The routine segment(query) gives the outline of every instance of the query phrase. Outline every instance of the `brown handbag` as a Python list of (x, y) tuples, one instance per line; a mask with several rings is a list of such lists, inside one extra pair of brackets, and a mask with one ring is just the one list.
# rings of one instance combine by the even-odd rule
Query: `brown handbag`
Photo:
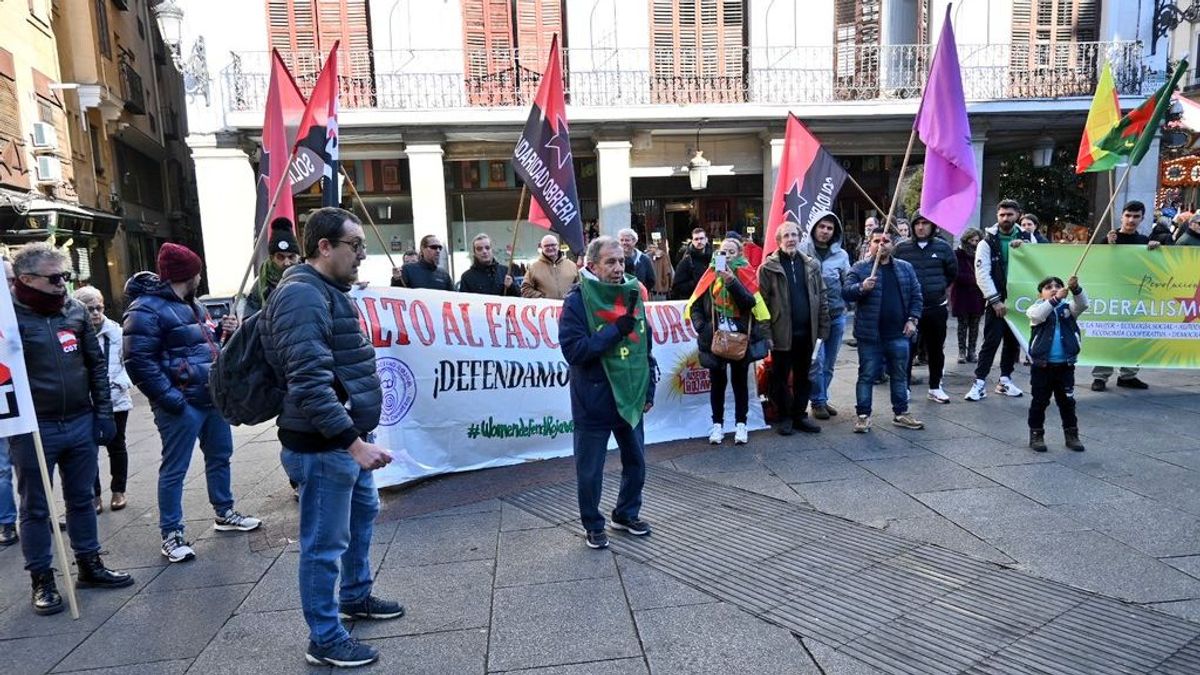
[(710, 307), (712, 311), (712, 318), (713, 334), (711, 352), (714, 356), (733, 362), (744, 360), (748, 347), (753, 323), (753, 313), (749, 320), (748, 332), (744, 333), (732, 331), (718, 330), (715, 315), (715, 303), (710, 293)]

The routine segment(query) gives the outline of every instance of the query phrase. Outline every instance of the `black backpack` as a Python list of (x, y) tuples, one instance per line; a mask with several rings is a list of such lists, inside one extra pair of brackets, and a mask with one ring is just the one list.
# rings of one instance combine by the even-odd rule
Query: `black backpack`
[(283, 382), (267, 361), (259, 327), (262, 310), (247, 318), (225, 343), (210, 370), (209, 387), (210, 396), (223, 418), (232, 425), (254, 425), (273, 419), (281, 413), (286, 389)]

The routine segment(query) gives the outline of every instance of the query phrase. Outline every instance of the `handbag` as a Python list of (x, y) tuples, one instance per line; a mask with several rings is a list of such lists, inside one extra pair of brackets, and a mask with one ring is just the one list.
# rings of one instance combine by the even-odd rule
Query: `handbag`
[[(713, 355), (732, 362), (738, 362), (745, 358), (750, 339), (749, 333), (721, 330), (717, 329), (717, 323), (715, 317), (715, 304), (710, 297), (710, 306), (712, 313), (713, 336), (711, 350)], [(749, 330), (752, 330), (753, 322), (753, 314), (751, 314)]]

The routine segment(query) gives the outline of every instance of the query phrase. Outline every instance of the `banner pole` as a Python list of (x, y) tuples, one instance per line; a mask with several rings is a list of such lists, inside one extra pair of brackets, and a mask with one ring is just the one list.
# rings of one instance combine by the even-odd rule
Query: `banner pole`
[(527, 187), (523, 183), (518, 203), (516, 216), (514, 220), (513, 237), (512, 246), (510, 250), (509, 263), (509, 273), (511, 276), (513, 263), (515, 256), (522, 210), (524, 205), (525, 199), (527, 192)]
[(393, 269), (397, 269), (395, 263), (379, 228), (373, 220), (353, 181), (347, 173), (343, 165), (339, 161), (339, 170), (349, 186), (356, 201), (366, 217), (369, 224), (379, 240), (386, 256)]
[(58, 510), (44, 452), (40, 431), (36, 430), (31, 433), (48, 506), (50, 519), (59, 560), (63, 575), (63, 581), (66, 588), (69, 606), (72, 619), (79, 620), (80, 614), (75, 589), (75, 584), (70, 569), (70, 565), (62, 532), (59, 526)]
[[(1096, 236), (1100, 230), (1100, 225), (1109, 214), (1113, 207), (1117, 194), (1131, 173), (1132, 165), (1128, 165), (1120, 180), (1118, 181), (1114, 190), (1104, 211), (1098, 220), (1092, 235), (1073, 271), (1070, 276), (1077, 276), (1078, 273), (1091, 248), (1095, 242)], [(1113, 214), (1115, 221), (1115, 211)]]
[[(913, 146), (917, 136), (917, 130), (915, 124), (911, 132), (902, 162), (896, 187), (886, 218), (884, 222), (885, 229), (890, 228), (895, 229), (898, 235), (898, 230), (892, 223), (892, 219), (902, 190), (903, 184), (904, 174), (908, 164)], [(874, 277), (877, 271), (880, 260), (880, 251), (877, 249), (870, 277)]]
[[(283, 184), (291, 184), (290, 179), (285, 179), (296, 156), (296, 148), (294, 147), (287, 163), (284, 168), (284, 177), (278, 183), (269, 205), (268, 209), (254, 240), (249, 260), (237, 293), (235, 294), (233, 311), (236, 315), (239, 311), (238, 304), (238, 299), (242, 298), (245, 288), (254, 265), (256, 254), (265, 234), (270, 228), (270, 224), (282, 192)], [(239, 316), (239, 320), (245, 317)], [(297, 223), (293, 223), (294, 228)]]

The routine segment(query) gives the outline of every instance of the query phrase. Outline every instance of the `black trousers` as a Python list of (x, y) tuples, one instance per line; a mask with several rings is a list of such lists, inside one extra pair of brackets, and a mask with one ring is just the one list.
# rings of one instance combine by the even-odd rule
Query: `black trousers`
[[(944, 305), (930, 308), (923, 311), (918, 323), (918, 332), (921, 342), (924, 346), (929, 370), (929, 389), (936, 389), (940, 387), (945, 365), (944, 344), (947, 335), (948, 307)], [(911, 350), (907, 368), (908, 378), (911, 383), (913, 365), (917, 350)]]
[(1004, 319), (997, 316), (991, 308), (986, 308), (984, 315), (984, 338), (978, 357), (978, 361), (975, 373), (977, 379), (986, 380), (992, 366), (996, 351), (1000, 348), (1000, 370), (1001, 376), (1011, 376), (1020, 351), (1019, 343), (1015, 335)]
[(724, 424), (725, 398), (726, 388), (731, 378), (733, 387), (735, 406), (735, 423), (747, 423), (749, 405), (748, 382), (748, 372), (749, 362), (745, 360), (737, 362), (727, 362), (722, 360), (720, 367), (715, 369), (709, 369), (711, 386), (710, 393), (710, 402), (713, 424)]
[(1052, 395), (1059, 410), (1063, 428), (1074, 428), (1078, 426), (1074, 393), (1075, 367), (1070, 364), (1050, 364), (1046, 365), (1034, 365), (1031, 369), (1031, 378), (1032, 400), (1027, 422), (1031, 429), (1044, 429), (1045, 415)]
[[(115, 493), (125, 493), (128, 474), (128, 457), (126, 439), (126, 430), (129, 411), (114, 412), (114, 420), (117, 431), (116, 436), (106, 447), (109, 456), (111, 479), (110, 490)], [(98, 498), (101, 493), (101, 484), (98, 471), (94, 486), (94, 493)]]
[[(811, 382), (809, 376), (812, 354), (812, 340), (809, 335), (793, 336), (791, 351), (772, 350), (772, 364), (770, 376), (772, 395), (781, 419), (790, 415), (791, 419), (798, 420), (806, 417), (806, 408), (811, 392)], [(789, 376), (792, 380), (789, 386)]]

